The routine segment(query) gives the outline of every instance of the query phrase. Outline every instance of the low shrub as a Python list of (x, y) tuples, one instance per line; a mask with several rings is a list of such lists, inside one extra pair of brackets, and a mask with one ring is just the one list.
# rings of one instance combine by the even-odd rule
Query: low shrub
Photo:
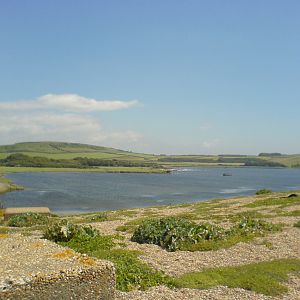
[(37, 225), (44, 225), (48, 223), (48, 217), (42, 214), (41, 214), (29, 212), (24, 214), (16, 215), (12, 216), (8, 221), (8, 226), (15, 227), (29, 227)]
[(257, 191), (256, 190), (256, 195), (261, 195), (268, 194), (272, 193), (272, 191), (268, 189), (261, 189)]
[(156, 244), (170, 251), (174, 251), (181, 248), (181, 245), (186, 244), (195, 244), (201, 240), (206, 240), (219, 239), (223, 237), (225, 233), (223, 229), (217, 226), (209, 224), (203, 224), (199, 225), (189, 220), (181, 218), (171, 217), (168, 218), (154, 219), (144, 221), (135, 231), (131, 239), (133, 241), (140, 243)]
[(250, 217), (246, 216), (247, 217), (243, 217), (241, 221), (239, 222), (237, 226), (234, 226), (231, 230), (231, 232), (235, 232), (237, 231), (242, 234), (250, 234), (261, 235), (265, 233), (266, 232), (271, 232), (279, 230), (281, 226), (272, 224), (259, 219), (254, 219)]
[(261, 220), (257, 220), (247, 216), (241, 219), (235, 226), (227, 230), (215, 225), (207, 224), (197, 224), (189, 220), (174, 217), (151, 220), (146, 220), (135, 230), (131, 240), (135, 242), (141, 243), (156, 244), (169, 251), (183, 250), (190, 251), (202, 251), (215, 250), (221, 248), (227, 248), (239, 242), (251, 240), (256, 236), (260, 236), (267, 232), (276, 231), (280, 229), (280, 225), (274, 225)]
[(294, 222), (294, 227), (296, 227), (300, 228), (300, 221), (299, 221), (295, 223)]
[(49, 240), (56, 242), (65, 242), (69, 241), (76, 236), (86, 236), (93, 237), (97, 236), (98, 232), (98, 231), (90, 226), (79, 226), (64, 220), (61, 221), (53, 224), (47, 227), (44, 233), (43, 237)]

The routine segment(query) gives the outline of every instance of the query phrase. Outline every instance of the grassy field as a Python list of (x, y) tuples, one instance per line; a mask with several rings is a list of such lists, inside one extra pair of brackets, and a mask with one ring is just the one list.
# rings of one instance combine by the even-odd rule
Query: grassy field
[(24, 188), (21, 187), (16, 185), (10, 180), (4, 177), (4, 171), (3, 173), (0, 169), (0, 194), (3, 193), (10, 191), (19, 190)]
[[(0, 146), (0, 159), (3, 159), (13, 153), (22, 153), (31, 156), (39, 156), (54, 159), (72, 159), (78, 157), (83, 157), (107, 160), (116, 160), (147, 163), (157, 163), (166, 167), (195, 166), (210, 166), (214, 167), (219, 166), (243, 166), (246, 162), (263, 163), (269, 162), (282, 164), (282, 166), (291, 167), (300, 166), (300, 155), (260, 156), (225, 155), (158, 155), (137, 153), (110, 148), (88, 145), (72, 143), (52, 142), (33, 142), (29, 143), (20, 143), (12, 145)], [(99, 169), (100, 172), (112, 172), (108, 169)], [(120, 170), (115, 169), (118, 173)]]
[(0, 165), (0, 173), (13, 173), (36, 172), (73, 172), (88, 173), (92, 172), (111, 173), (159, 173), (163, 174), (166, 173), (166, 169), (161, 169), (146, 167), (98, 167), (82, 169), (78, 168), (48, 168), (26, 167), (1, 167)]

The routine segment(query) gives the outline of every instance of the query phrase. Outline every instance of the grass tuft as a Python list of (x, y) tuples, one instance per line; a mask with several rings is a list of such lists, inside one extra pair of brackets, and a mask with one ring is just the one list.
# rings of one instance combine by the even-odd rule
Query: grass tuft
[(245, 205), (245, 207), (253, 208), (263, 206), (270, 206), (277, 205), (281, 207), (284, 207), (294, 205), (300, 205), (300, 197), (293, 197), (289, 198), (278, 198), (264, 199), (258, 200), (252, 203)]
[(299, 275), (300, 269), (300, 260), (294, 259), (282, 259), (268, 262), (264, 262), (234, 267), (227, 267), (208, 269), (201, 272), (189, 273), (173, 280), (173, 285), (177, 287), (200, 289), (205, 289), (220, 285), (227, 286), (231, 288), (241, 288), (270, 296), (274, 296), (279, 295), (287, 291), (287, 288), (282, 283), (288, 280), (288, 274), (293, 272)]

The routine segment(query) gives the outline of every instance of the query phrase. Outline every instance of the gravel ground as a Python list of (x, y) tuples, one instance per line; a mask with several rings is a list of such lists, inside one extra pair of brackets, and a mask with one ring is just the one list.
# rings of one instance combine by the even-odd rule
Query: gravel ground
[(184, 289), (171, 289), (167, 287), (163, 286), (154, 287), (144, 292), (140, 291), (136, 291), (127, 293), (117, 292), (116, 296), (116, 300), (176, 300), (248, 300), (252, 299), (259, 300), (268, 300), (273, 298), (240, 289), (231, 289), (226, 287), (220, 286), (212, 289), (206, 290)]
[[(155, 245), (138, 244), (130, 241), (131, 234), (123, 233), (128, 249), (144, 252), (139, 258), (154, 268), (162, 271), (171, 276), (179, 276), (188, 272), (199, 271), (208, 268), (226, 266), (234, 266), (283, 258), (295, 258), (300, 259), (300, 230), (292, 226), (300, 217), (277, 216), (266, 220), (270, 222), (287, 224), (282, 232), (271, 234), (248, 243), (240, 243), (230, 248), (204, 252), (190, 252), (184, 251), (168, 252)], [(0, 300), (2, 291), (8, 290), (12, 287), (45, 278), (60, 278), (64, 279), (81, 274), (92, 268), (113, 268), (111, 262), (99, 261), (74, 252), (49, 241), (32, 236), (24, 236), (16, 234), (10, 235), (0, 234), (0, 260), (6, 264), (0, 264)], [(134, 291), (127, 293), (116, 291), (116, 300), (157, 300), (161, 299), (170, 300), (206, 299), (213, 300), (229, 299), (238, 300), (271, 300), (300, 300), (300, 278), (291, 276), (287, 284), (288, 293), (280, 297), (270, 297), (238, 288), (232, 289), (220, 286), (205, 290), (185, 289), (173, 289), (163, 286), (153, 287), (145, 291)], [(65, 287), (69, 284), (67, 279), (64, 284), (52, 285), (54, 289), (48, 289), (47, 285), (40, 285), (30, 297), (24, 297), (22, 293), (17, 297), (4, 299), (108, 299), (114, 299), (111, 292), (107, 297), (100, 296), (95, 292), (99, 283), (94, 279), (99, 275), (95, 275), (80, 278), (71, 285), (69, 292), (65, 294)], [(103, 234), (115, 234), (117, 227), (133, 219), (144, 217), (150, 212), (162, 216), (167, 216), (190, 212), (192, 207), (168, 207), (163, 209), (159, 208), (141, 209), (133, 216), (124, 214), (119, 220), (100, 222), (91, 224)], [(214, 214), (224, 215), (256, 210), (262, 213), (268, 213), (271, 207), (263, 207), (252, 209), (243, 206), (262, 197), (244, 197), (240, 198), (222, 200), (225, 206), (211, 207)], [(298, 206), (284, 208), (288, 211), (298, 210)], [(230, 227), (230, 221), (223, 220)], [(109, 278), (111, 283), (115, 278)], [(54, 297), (48, 297), (49, 292)]]
[[(100, 283), (103, 289), (107, 289), (107, 285), (114, 286), (114, 268), (111, 262), (96, 260), (85, 255), (79, 254), (49, 241), (30, 236), (24, 236), (16, 234), (7, 235), (3, 234), (0, 237), (0, 269), (0, 299), (3, 299), (4, 293), (13, 293), (20, 288), (21, 290), (15, 294), (10, 298), (4, 297), (6, 299), (32, 299), (24, 292), (23, 287), (32, 286), (33, 287), (29, 294), (34, 296), (34, 293), (42, 294), (43, 290), (52, 294), (52, 298), (49, 295), (48, 299), (54, 299), (54, 294), (60, 294), (60, 299), (70, 299), (68, 294), (63, 294), (70, 292), (78, 287), (77, 281), (81, 284), (85, 291), (90, 291), (92, 286), (94, 287), (93, 291), (100, 294)], [(65, 288), (60, 291), (58, 287), (62, 285), (62, 281)], [(35, 298), (38, 299), (45, 299), (47, 298)], [(97, 282), (98, 287), (94, 285)], [(56, 285), (55, 289), (52, 287)]]
[[(184, 251), (169, 252), (156, 245), (140, 244), (128, 241), (128, 249), (142, 251), (144, 253), (140, 258), (155, 268), (160, 270), (171, 276), (179, 276), (185, 273), (203, 270), (205, 268), (227, 266), (233, 266), (282, 258), (300, 258), (300, 230), (297, 228), (286, 228), (282, 232), (270, 235), (263, 238), (257, 238), (254, 242), (248, 243), (240, 243), (228, 249), (222, 249), (215, 251), (207, 251), (203, 252), (199, 251), (192, 252)], [(266, 247), (265, 241), (271, 242), (271, 247)]]
[(126, 293), (117, 291), (115, 300), (300, 300), (300, 278), (291, 276), (289, 282), (285, 285), (288, 289), (288, 293), (281, 296), (275, 297), (267, 296), (250, 291), (245, 290), (240, 288), (229, 288), (224, 286), (220, 286), (210, 289), (204, 290), (188, 289), (184, 288), (180, 289), (171, 289), (167, 287), (163, 286), (153, 287), (145, 291), (135, 291)]

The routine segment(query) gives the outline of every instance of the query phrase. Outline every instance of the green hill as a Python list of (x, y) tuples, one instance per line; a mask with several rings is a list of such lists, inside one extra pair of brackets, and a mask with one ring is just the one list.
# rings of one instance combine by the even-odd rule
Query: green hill
[(224, 165), (231, 166), (255, 166), (278, 167), (300, 167), (300, 155), (274, 155), (274, 153), (264, 153), (257, 156), (237, 155), (177, 155), (157, 155), (136, 153), (112, 148), (76, 143), (54, 142), (48, 142), (27, 142), (8, 145), (0, 146), (0, 159), (3, 159), (14, 153), (21, 153), (29, 156), (42, 157), (46, 157), (50, 159), (72, 159), (80, 157), (84, 157), (92, 159), (112, 160), (116, 160), (145, 163), (157, 163), (168, 167), (183, 166), (220, 166)]
[(26, 142), (22, 143), (17, 143), (12, 145), (8, 145), (0, 146), (0, 153), (23, 152), (27, 152), (46, 153), (50, 154), (57, 153), (66, 153), (93, 152), (97, 152), (120, 153), (128, 153), (128, 152), (120, 150), (98, 146), (76, 143), (54, 142)]
[(91, 145), (76, 143), (54, 142), (30, 142), (18, 143), (11, 145), (6, 145), (0, 146), (0, 158), (4, 158), (13, 153), (22, 153), (31, 156), (40, 156), (57, 159), (71, 159), (77, 157), (83, 157), (103, 159), (111, 159), (134, 160), (141, 160), (150, 159), (154, 157), (152, 155), (148, 155), (133, 153), (132, 152), (105, 147)]

